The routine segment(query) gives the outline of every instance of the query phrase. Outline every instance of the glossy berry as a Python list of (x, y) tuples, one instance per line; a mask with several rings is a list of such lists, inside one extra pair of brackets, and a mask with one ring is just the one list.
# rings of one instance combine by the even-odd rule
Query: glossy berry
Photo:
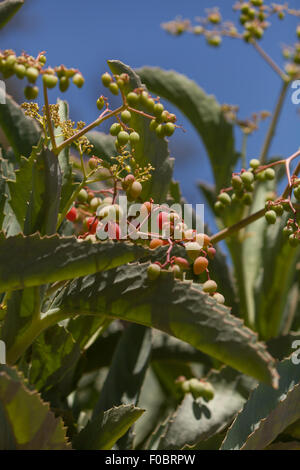
[(163, 138), (165, 135), (165, 126), (161, 124), (159, 124), (156, 128), (155, 130), (156, 134), (159, 138)]
[(94, 217), (90, 217), (86, 219), (86, 221), (89, 233), (91, 234), (95, 234), (96, 232), (97, 227), (98, 223), (98, 219)]
[(241, 178), (243, 182), (246, 186), (251, 184), (254, 180), (254, 176), (252, 172), (246, 171), (241, 174)]
[(133, 174), (128, 174), (124, 179), (122, 183), (122, 186), (124, 190), (126, 190), (130, 187), (131, 187), (135, 180), (135, 178)]
[(149, 126), (150, 130), (155, 131), (159, 124), (155, 119), (154, 119), (150, 121), (150, 125)]
[(209, 247), (207, 250), (208, 255), (210, 259), (213, 259), (215, 257), (216, 253), (216, 249), (212, 247)]
[(86, 190), (85, 189), (81, 189), (77, 196), (77, 200), (82, 203), (84, 203), (88, 201), (88, 194)]
[(96, 169), (98, 165), (98, 161), (97, 158), (93, 157), (89, 159), (88, 164), (90, 169), (92, 170)]
[(173, 273), (175, 278), (177, 279), (182, 278), (182, 273), (181, 268), (177, 265), (173, 265), (175, 266), (172, 266), (171, 270)]
[(117, 83), (113, 82), (109, 84), (109, 89), (112, 94), (117, 95), (118, 95), (119, 91), (119, 87), (118, 87)]
[(162, 113), (164, 109), (164, 107), (162, 103), (156, 103), (154, 107), (153, 112), (155, 116), (160, 116)]
[(79, 73), (77, 73), (73, 76), (72, 80), (74, 84), (75, 85), (79, 88), (82, 88), (83, 84), (84, 86), (85, 81), (84, 77)]
[(150, 97), (147, 101), (146, 106), (147, 110), (151, 113), (153, 113), (155, 104), (155, 101), (151, 98)]
[(121, 114), (121, 118), (124, 123), (128, 123), (129, 122), (131, 118), (131, 114), (128, 110), (124, 110)]
[(257, 159), (251, 159), (250, 163), (250, 167), (254, 169), (257, 169), (260, 165), (260, 161)]
[(165, 135), (169, 137), (172, 136), (175, 130), (175, 127), (173, 123), (169, 122), (164, 126), (164, 131)]
[(98, 110), (101, 110), (103, 108), (104, 104), (104, 100), (103, 96), (102, 96), (98, 98), (96, 103)]
[(277, 215), (281, 216), (283, 214), (284, 210), (283, 206), (280, 204), (275, 204), (277, 205), (273, 206), (273, 210), (275, 211)]
[(39, 91), (39, 88), (36, 86), (26, 86), (24, 90), (24, 94), (26, 98), (26, 99), (31, 100), (36, 99), (38, 95)]
[(243, 186), (243, 182), (240, 176), (238, 175), (234, 175), (232, 178), (231, 183), (234, 189), (236, 190), (240, 190)]
[(150, 264), (147, 270), (148, 279), (152, 281), (157, 279), (159, 277), (161, 270), (160, 266), (157, 264)]
[(129, 105), (134, 106), (139, 102), (139, 96), (134, 92), (130, 92), (126, 97), (127, 101)]
[(213, 297), (218, 303), (223, 304), (225, 303), (225, 299), (223, 295), (219, 293), (216, 292), (213, 296)]
[(60, 78), (59, 83), (59, 88), (61, 92), (66, 92), (69, 87), (69, 78), (65, 76), (64, 76)]
[(120, 133), (122, 128), (120, 124), (118, 123), (113, 123), (110, 128), (110, 133), (112, 136), (116, 136)]
[(140, 182), (136, 181), (134, 181), (129, 190), (129, 195), (134, 199), (138, 198), (140, 195), (142, 191), (142, 186)]
[(50, 74), (47, 73), (43, 74), (43, 81), (46, 87), (50, 89), (54, 88), (57, 84), (58, 80), (57, 76)]
[(207, 258), (201, 256), (195, 259), (197, 260), (194, 261), (193, 270), (194, 274), (197, 275), (201, 274), (201, 273), (205, 272), (208, 266), (208, 262)]
[(112, 81), (112, 79), (111, 75), (107, 72), (105, 73), (101, 76), (101, 78), (102, 82), (105, 87), (108, 87)]
[(155, 248), (159, 247), (163, 245), (163, 240), (159, 239), (153, 239), (151, 240), (149, 245), (150, 249), (157, 249)]
[(23, 79), (26, 73), (26, 67), (22, 64), (18, 64), (17, 62), (14, 66), (14, 71), (16, 75), (19, 79)]
[(223, 202), (217, 201), (216, 202), (214, 205), (214, 208), (217, 213), (221, 213), (223, 210), (224, 208), (225, 210), (225, 205), (223, 204), (221, 203)]
[(275, 172), (273, 168), (267, 168), (265, 171), (265, 178), (268, 180), (273, 180), (275, 177)]
[(265, 213), (266, 222), (267, 220), (268, 224), (275, 224), (276, 220), (276, 212), (274, 210), (270, 210)]
[(91, 211), (94, 212), (95, 212), (101, 203), (102, 202), (100, 198), (95, 197), (91, 199), (89, 203)]
[(135, 132), (131, 132), (129, 137), (131, 145), (133, 145), (133, 146), (137, 144), (140, 140), (140, 136), (137, 132), (133, 131)]
[(77, 217), (77, 211), (75, 207), (72, 207), (66, 215), (66, 217), (69, 221), (74, 222), (75, 222), (75, 221)]
[(41, 55), (40, 54), (39, 59), (40, 64), (45, 65), (47, 60), (45, 55)]
[(212, 46), (217, 47), (221, 44), (222, 40), (221, 36), (217, 35), (211, 35), (213, 36), (209, 36), (205, 39), (207, 39), (207, 43)]
[(224, 192), (223, 192), (218, 195), (218, 199), (222, 204), (226, 206), (231, 204), (231, 199), (228, 193)]
[(179, 257), (175, 257), (174, 259), (174, 263), (179, 266), (182, 270), (189, 270), (190, 268), (190, 264), (185, 258)]
[(217, 289), (217, 285), (215, 281), (211, 280), (209, 280), (205, 282), (202, 287), (203, 287), (203, 291), (207, 293), (215, 293)]
[(28, 67), (26, 71), (26, 76), (29, 82), (31, 83), (35, 83), (39, 75), (39, 70), (34, 67)]
[(120, 131), (117, 136), (118, 144), (121, 146), (126, 145), (128, 143), (129, 139), (129, 134), (125, 131)]

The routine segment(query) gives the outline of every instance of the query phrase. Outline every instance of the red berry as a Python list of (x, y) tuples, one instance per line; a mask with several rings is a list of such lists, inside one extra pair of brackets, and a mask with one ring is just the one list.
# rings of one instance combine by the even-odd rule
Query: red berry
[(216, 252), (215, 248), (211, 247), (207, 249), (207, 252), (210, 259), (213, 259), (215, 256)]
[(69, 221), (74, 222), (76, 220), (77, 216), (77, 211), (75, 207), (72, 207), (68, 213), (67, 213), (66, 217)]
[(207, 258), (201, 256), (195, 259), (197, 260), (194, 261), (193, 270), (195, 275), (198, 275), (202, 273), (206, 270), (208, 266), (208, 262)]
[(163, 245), (163, 240), (159, 239), (152, 239), (150, 242), (150, 246), (149, 244), (150, 249), (157, 249), (155, 248), (159, 247)]
[(176, 257), (175, 259), (174, 257), (174, 263), (179, 266), (180, 266), (181, 269), (186, 270), (190, 269), (190, 263), (184, 258), (180, 257)]
[(106, 225), (104, 230), (107, 232), (108, 232), (108, 236), (110, 239), (114, 239), (119, 240), (121, 236), (120, 233), (120, 229), (119, 225), (115, 222), (108, 222)]
[(96, 229), (98, 224), (98, 219), (97, 219), (94, 217), (89, 217), (86, 222), (87, 222), (87, 224), (88, 230), (90, 234), (94, 234), (96, 233)]

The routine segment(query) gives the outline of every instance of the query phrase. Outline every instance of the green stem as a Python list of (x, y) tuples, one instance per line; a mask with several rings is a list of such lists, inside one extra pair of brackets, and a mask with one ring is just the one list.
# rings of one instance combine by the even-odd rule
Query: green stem
[(245, 133), (243, 133), (242, 146), (241, 158), (242, 168), (246, 169), (247, 165), (246, 154), (247, 156), (247, 143), (248, 135)]
[(284, 102), (288, 88), (289, 82), (284, 81), (282, 85), (281, 91), (279, 96), (271, 122), (266, 136), (261, 153), (260, 159), (260, 163), (263, 164), (265, 163), (268, 155), (273, 138), (275, 134), (276, 129)]
[(46, 85), (43, 83), (44, 100), (45, 106), (47, 123), (53, 152), (56, 153), (56, 142), (52, 125), (50, 110), (49, 105), (47, 89)]

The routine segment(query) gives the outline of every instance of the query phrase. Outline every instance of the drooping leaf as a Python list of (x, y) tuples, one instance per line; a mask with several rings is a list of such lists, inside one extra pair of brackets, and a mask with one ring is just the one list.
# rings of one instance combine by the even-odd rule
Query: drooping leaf
[(121, 405), (121, 406), (112, 408), (112, 409), (100, 413), (95, 420), (90, 421), (86, 426), (73, 441), (74, 448), (78, 450), (110, 450), (116, 442), (123, 436), (134, 423), (143, 413), (145, 410), (135, 407), (132, 405)]
[[(132, 112), (132, 116), (130, 124), (140, 135), (140, 140), (135, 147), (135, 158), (138, 164), (143, 167), (151, 164), (154, 169), (150, 182), (143, 183), (143, 188), (142, 197), (147, 200), (150, 196), (157, 203), (165, 202), (166, 195), (171, 181), (173, 169), (173, 160), (170, 159), (167, 140), (157, 137), (156, 133), (149, 129), (150, 119)], [(142, 87), (142, 83), (138, 75), (126, 65), (119, 61), (114, 60), (107, 62), (113, 74), (127, 73), (129, 77), (129, 83), (125, 88), (125, 93), (138, 88)], [(139, 104), (138, 109), (144, 109)]]
[(24, 4), (24, 0), (4, 0), (4, 1), (0, 3), (0, 29), (13, 17), (22, 6)]
[(275, 390), (264, 384), (260, 384), (252, 393), (249, 399), (242, 410), (238, 415), (228, 432), (222, 446), (222, 450), (237, 450), (241, 449), (250, 450), (260, 450), (266, 447), (289, 425), (299, 419), (300, 415), (299, 398), (300, 400), (300, 370), (299, 365), (293, 363), (292, 359), (289, 358), (278, 364), (277, 370), (280, 376), (279, 387)]
[(9, 374), (6, 368), (0, 372), (0, 450), (66, 450), (70, 448), (66, 440), (66, 435), (61, 418), (56, 418), (50, 410), (48, 405), (42, 401), (38, 393), (27, 388), (20, 377), (16, 376), (16, 373)]
[(211, 163), (217, 188), (217, 190), (226, 186), (230, 178), (231, 173), (237, 160), (237, 155), (234, 148), (233, 126), (226, 121), (220, 106), (214, 97), (206, 94), (196, 83), (185, 76), (172, 70), (168, 71), (155, 67), (143, 67), (136, 71), (150, 91), (159, 95), (168, 100), (182, 111), (192, 123), (198, 133), (204, 144)]
[(70, 314), (81, 312), (92, 314), (103, 314), (113, 318), (119, 318), (159, 329), (189, 343), (198, 349), (247, 374), (267, 383), (276, 385), (277, 380), (272, 357), (267, 352), (264, 345), (257, 341), (256, 335), (250, 330), (244, 327), (242, 321), (230, 315), (230, 309), (220, 304), (203, 292), (200, 285), (175, 280), (171, 273), (166, 272), (155, 282), (148, 282), (147, 277), (147, 264), (140, 265), (133, 264), (113, 270), (73, 281), (66, 288), (56, 299), (56, 306), (60, 307), (61, 311)]
[(115, 139), (110, 135), (108, 135), (102, 132), (96, 131), (91, 131), (87, 133), (87, 137), (89, 141), (94, 147), (92, 151), (93, 155), (94, 155), (108, 162), (112, 162), (111, 158), (117, 155), (115, 144), (114, 145)]
[(56, 235), (49, 237), (41, 237), (36, 234), (26, 237), (21, 235), (0, 240), (0, 292), (19, 289), (70, 279), (103, 270), (110, 269), (118, 265), (133, 261), (147, 254), (147, 250), (142, 247), (126, 243), (101, 242), (93, 243), (89, 241), (80, 242), (74, 237), (60, 237)]
[(20, 107), (8, 94), (6, 97), (6, 104), (0, 105), (0, 125), (14, 151), (15, 157), (19, 162), (21, 156), (28, 157), (32, 151), (32, 147), (37, 145), (40, 138), (41, 132), (33, 119), (26, 116)]

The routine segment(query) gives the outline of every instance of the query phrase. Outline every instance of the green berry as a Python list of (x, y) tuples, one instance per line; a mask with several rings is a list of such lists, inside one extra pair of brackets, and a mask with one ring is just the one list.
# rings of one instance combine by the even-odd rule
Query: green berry
[(209, 36), (205, 39), (207, 39), (207, 43), (212, 46), (217, 47), (221, 44), (222, 40), (221, 36), (217, 35), (211, 35), (213, 36)]
[(36, 86), (26, 86), (24, 90), (24, 94), (26, 98), (26, 99), (31, 100), (36, 99), (38, 95), (39, 91), (39, 88)]
[(145, 91), (143, 91), (140, 95), (139, 99), (142, 105), (147, 106), (147, 104), (149, 97), (149, 93)]
[(173, 123), (169, 122), (167, 122), (164, 127), (164, 131), (165, 135), (169, 137), (172, 136), (175, 130), (175, 127)]
[(251, 159), (250, 162), (250, 167), (254, 169), (257, 169), (260, 165), (260, 161), (257, 159)]
[(247, 186), (251, 185), (254, 180), (254, 176), (252, 172), (246, 171), (241, 174), (241, 178), (244, 184)]
[(265, 181), (266, 179), (266, 177), (265, 170), (263, 170), (256, 174), (256, 178), (260, 181)]
[(111, 75), (107, 72), (105, 73), (101, 76), (101, 78), (102, 82), (105, 87), (107, 87), (111, 84), (112, 80), (112, 79)]
[(42, 55), (41, 56), (40, 54), (39, 59), (40, 64), (45, 65), (46, 61), (47, 61), (46, 56)]
[(118, 123), (113, 123), (110, 128), (110, 133), (112, 136), (116, 136), (118, 135), (122, 128), (120, 124)]
[(158, 123), (155, 119), (152, 119), (149, 126), (150, 130), (155, 131), (159, 124)]
[(23, 79), (26, 73), (26, 67), (22, 64), (18, 64), (17, 62), (14, 66), (14, 71), (17, 77), (21, 79)]
[(97, 168), (98, 166), (98, 162), (97, 158), (93, 157), (89, 159), (88, 164), (90, 169), (92, 170)]
[(195, 261), (198, 257), (201, 251), (201, 247), (199, 243), (195, 242), (189, 242), (185, 244), (185, 249), (187, 253), (187, 254), (192, 261)]
[(156, 133), (156, 134), (159, 138), (163, 138), (165, 135), (164, 125), (160, 124), (156, 127), (155, 131)]
[(61, 92), (63, 92), (67, 91), (67, 90), (69, 86), (69, 78), (68, 78), (65, 76), (64, 76), (60, 78), (59, 83), (59, 88)]
[(283, 214), (284, 210), (283, 206), (280, 204), (275, 205), (273, 206), (273, 210), (275, 211), (277, 215), (281, 216)]
[(6, 64), (8, 68), (9, 68), (13, 67), (16, 62), (16, 56), (13, 54), (9, 55), (6, 59)]
[(155, 101), (151, 98), (150, 97), (147, 101), (146, 106), (147, 110), (152, 113), (154, 111)]
[(85, 189), (81, 189), (77, 196), (77, 200), (82, 203), (83, 203), (87, 202), (88, 198), (88, 194), (86, 190)]
[(133, 131), (135, 132), (131, 132), (129, 137), (131, 145), (133, 145), (133, 146), (137, 144), (138, 143), (140, 139), (140, 135), (137, 132)]
[(226, 206), (231, 204), (231, 198), (229, 194), (225, 192), (223, 192), (218, 195), (218, 201), (219, 201), (224, 205)]
[(29, 82), (31, 83), (35, 83), (39, 75), (39, 70), (37, 68), (33, 67), (28, 67), (26, 71), (26, 76)]
[(147, 270), (148, 279), (152, 281), (156, 280), (160, 275), (161, 269), (159, 265), (157, 264), (150, 264)]
[(251, 205), (253, 200), (253, 199), (252, 195), (248, 193), (244, 193), (241, 200), (243, 204), (247, 205)]
[(289, 226), (285, 226), (283, 230), (283, 235), (286, 237), (288, 237), (294, 233), (293, 229), (291, 229), (293, 228)]
[(154, 115), (158, 117), (161, 116), (162, 113), (164, 109), (164, 107), (162, 103), (159, 103), (155, 104), (153, 111)]
[(121, 118), (124, 123), (128, 123), (129, 122), (131, 118), (131, 114), (128, 110), (124, 110), (121, 114)]
[(129, 139), (129, 134), (125, 131), (120, 131), (117, 136), (118, 144), (121, 146), (126, 145), (128, 143)]
[(96, 103), (98, 110), (101, 110), (103, 108), (104, 104), (104, 100), (103, 96), (102, 96), (98, 98)]
[(43, 81), (46, 87), (50, 89), (54, 88), (57, 84), (58, 80), (57, 76), (50, 74), (47, 73), (43, 74)]
[(275, 172), (273, 168), (269, 168), (265, 170), (265, 178), (268, 180), (273, 180), (275, 177)]
[(234, 175), (231, 180), (232, 187), (236, 190), (240, 190), (242, 188), (243, 184), (243, 182), (240, 176), (238, 175)]
[(211, 280), (209, 280), (205, 282), (202, 287), (203, 287), (203, 291), (207, 293), (215, 293), (217, 289), (217, 285), (215, 281)]
[(73, 80), (74, 86), (75, 84), (78, 88), (82, 88), (82, 87), (84, 84), (85, 80), (83, 76), (79, 73), (76, 73), (73, 77), (72, 82)]
[(225, 208), (224, 204), (220, 201), (216, 201), (214, 205), (214, 208), (217, 213), (218, 213), (222, 212)]
[(126, 97), (127, 101), (129, 105), (134, 106), (139, 102), (139, 96), (134, 92), (130, 92)]
[(300, 201), (300, 186), (299, 186), (295, 188), (294, 191), (294, 195), (296, 199)]
[(265, 213), (266, 222), (267, 220), (268, 224), (275, 224), (276, 220), (276, 212), (274, 210), (270, 210)]
[(134, 199), (137, 199), (140, 195), (142, 191), (142, 186), (140, 182), (136, 181), (134, 181), (130, 187), (129, 192), (130, 197)]
[(110, 90), (112, 94), (117, 95), (118, 95), (119, 91), (119, 87), (118, 87), (117, 83), (113, 82), (109, 84), (109, 90)]
[(90, 204), (90, 209), (91, 207), (92, 212), (95, 212), (101, 203), (102, 202), (100, 198), (95, 197), (93, 198), (92, 198), (89, 204)]
[(298, 246), (300, 241), (296, 234), (291, 234), (289, 237), (289, 242), (290, 246), (295, 247), (297, 247)]

